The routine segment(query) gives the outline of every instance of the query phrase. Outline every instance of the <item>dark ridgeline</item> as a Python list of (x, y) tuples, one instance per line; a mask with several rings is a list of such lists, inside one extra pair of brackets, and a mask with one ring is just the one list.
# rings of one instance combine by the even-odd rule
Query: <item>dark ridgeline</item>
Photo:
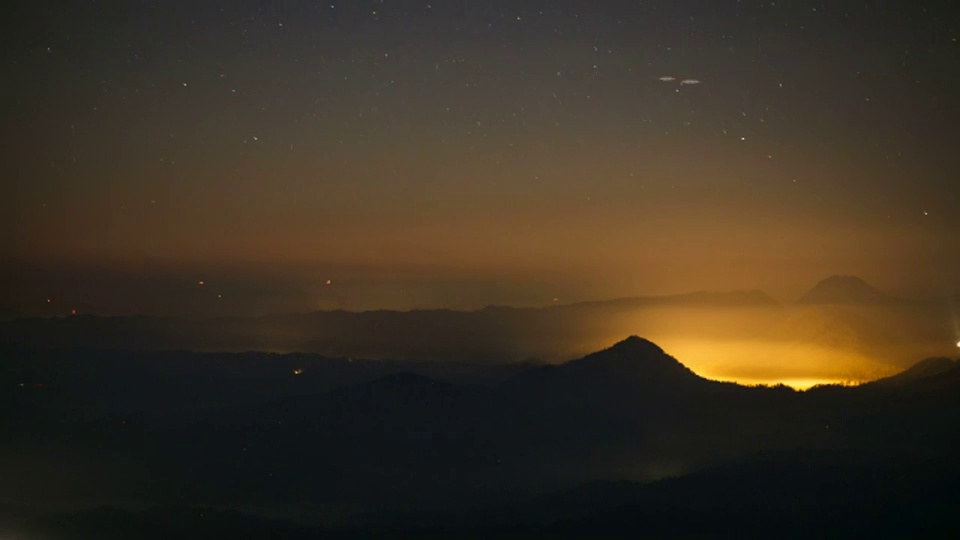
[(800, 393), (786, 388), (746, 387), (702, 379), (651, 342), (633, 336), (605, 350), (558, 366), (439, 365), (430, 363), (354, 361), (303, 355), (156, 353), (3, 347), (3, 377), (2, 514), (8, 526), (40, 534), (119, 538), (188, 536), (203, 537), (346, 537), (376, 533), (418, 537), (434, 535), (596, 537), (780, 536), (784, 531), (802, 535), (923, 535), (956, 527), (960, 402), (960, 363), (944, 359), (927, 360), (898, 376), (857, 387), (823, 387)]
[(906, 370), (896, 375), (875, 381), (872, 384), (879, 386), (901, 386), (922, 381), (926, 379), (935, 380), (943, 380), (940, 378), (930, 379), (937, 376), (946, 375), (945, 380), (951, 376), (948, 374), (954, 371), (959, 367), (958, 360), (947, 358), (931, 358), (922, 361), (912, 366)]
[[(226, 317), (203, 319), (137, 316), (127, 317), (100, 317), (92, 315), (52, 318), (26, 318), (0, 322), (0, 341), (37, 346), (164, 350), (309, 352), (331, 356), (458, 361), (516, 361), (536, 357), (546, 361), (560, 361), (592, 351), (584, 343), (608, 343), (625, 335), (637, 313), (671, 310), (724, 309), (762, 313), (782, 307), (762, 292), (703, 292), (671, 296), (625, 298), (539, 308), (518, 308), (491, 306), (476, 311), (430, 310), (398, 311), (382, 310), (358, 312), (332, 311), (252, 317)], [(715, 319), (688, 331), (717, 332)]]
[(944, 322), (951, 320), (951, 306), (946, 299), (920, 300), (897, 300), (854, 277), (829, 277), (812, 288), (799, 302), (782, 305), (760, 291), (702, 292), (672, 296), (628, 298), (535, 308), (490, 307), (475, 311), (427, 310), (409, 311), (325, 311), (303, 314), (195, 319), (148, 317), (100, 317), (89, 315), (55, 318), (25, 318), (0, 321), (0, 342), (35, 347), (122, 349), (149, 351), (189, 350), (214, 352), (297, 351), (336, 357), (431, 360), (449, 362), (516, 362), (532, 359), (552, 363), (584, 355), (627, 335), (638, 333), (665, 338), (749, 342), (759, 340), (846, 351), (900, 368), (911, 359), (944, 354), (942, 345), (956, 339), (954, 329)]

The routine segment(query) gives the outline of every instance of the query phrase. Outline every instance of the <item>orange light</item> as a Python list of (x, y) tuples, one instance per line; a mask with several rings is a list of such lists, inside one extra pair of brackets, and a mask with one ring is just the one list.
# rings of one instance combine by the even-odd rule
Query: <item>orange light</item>
[(326, 285), (328, 286), (332, 285), (332, 280), (328, 279), (327, 281), (326, 279)]
[(198, 286), (202, 286), (204, 285), (204, 281), (200, 280), (199, 282), (198, 280)]
[(293, 370), (293, 374), (298, 376), (302, 374), (303, 372), (303, 370), (299, 368)]
[(71, 311), (71, 315), (75, 316), (76, 314), (77, 316), (77, 311), (76, 309), (72, 309)]

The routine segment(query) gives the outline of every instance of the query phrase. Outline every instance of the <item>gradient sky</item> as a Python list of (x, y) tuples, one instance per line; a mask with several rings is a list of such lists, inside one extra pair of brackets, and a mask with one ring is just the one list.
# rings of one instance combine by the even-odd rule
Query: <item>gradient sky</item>
[(58, 314), (75, 307), (98, 313), (254, 313), (332, 308), (477, 307), (494, 303), (521, 305), (701, 289), (762, 289), (788, 300), (830, 273), (857, 274), (886, 289), (917, 294), (954, 294), (960, 270), (960, 99), (960, 26), (951, 2), (669, 0), (665, 1), (382, 1), (25, 2), (8, 9), (2, 92), (4, 256), (5, 311)]

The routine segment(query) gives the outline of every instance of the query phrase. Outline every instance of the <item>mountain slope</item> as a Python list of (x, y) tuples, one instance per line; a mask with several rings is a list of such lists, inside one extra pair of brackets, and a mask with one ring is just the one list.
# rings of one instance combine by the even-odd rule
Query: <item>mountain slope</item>
[(797, 302), (804, 305), (831, 304), (869, 304), (890, 302), (894, 299), (870, 285), (860, 278), (853, 276), (831, 276), (819, 282)]
[(901, 386), (917, 382), (926, 379), (945, 375), (960, 368), (960, 360), (942, 357), (940, 358), (932, 358), (921, 361), (904, 371), (895, 375), (872, 382), (871, 384), (882, 386)]
[(641, 399), (644, 393), (657, 394), (685, 389), (705, 388), (716, 384), (697, 375), (653, 343), (636, 336), (632, 336), (609, 348), (560, 365), (546, 366), (521, 373), (503, 385), (513, 393), (545, 395), (564, 395), (570, 398), (589, 396), (597, 400), (619, 399), (621, 391)]

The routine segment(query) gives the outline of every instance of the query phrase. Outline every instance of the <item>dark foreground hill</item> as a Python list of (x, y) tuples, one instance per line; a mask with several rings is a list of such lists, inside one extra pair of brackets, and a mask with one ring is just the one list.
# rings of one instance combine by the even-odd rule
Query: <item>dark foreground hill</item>
[[(819, 532), (923, 535), (933, 524), (947, 526), (960, 500), (955, 488), (960, 454), (960, 367), (928, 362), (896, 380), (854, 387), (820, 387), (801, 393), (785, 388), (745, 387), (702, 379), (648, 340), (633, 337), (595, 354), (557, 366), (518, 366), (512, 371), (443, 374), (426, 364), (409, 363), (405, 372), (349, 371), (352, 362), (254, 355), (190, 356), (204, 371), (183, 370), (182, 377), (162, 377), (164, 359), (120, 352), (7, 350), (3, 386), (7, 425), (0, 446), (0, 473), (5, 480), (0, 497), (0, 513), (8, 527), (54, 537), (169, 537), (174, 529), (202, 537), (328, 537), (361, 535), (448, 536), (664, 537), (813, 535)], [(28, 373), (36, 378), (21, 386), (10, 379)], [(339, 377), (343, 385), (323, 389), (321, 381)], [(257, 373), (258, 386), (235, 374)], [(309, 371), (317, 381), (297, 389)], [(295, 375), (292, 362), (310, 367)]]

